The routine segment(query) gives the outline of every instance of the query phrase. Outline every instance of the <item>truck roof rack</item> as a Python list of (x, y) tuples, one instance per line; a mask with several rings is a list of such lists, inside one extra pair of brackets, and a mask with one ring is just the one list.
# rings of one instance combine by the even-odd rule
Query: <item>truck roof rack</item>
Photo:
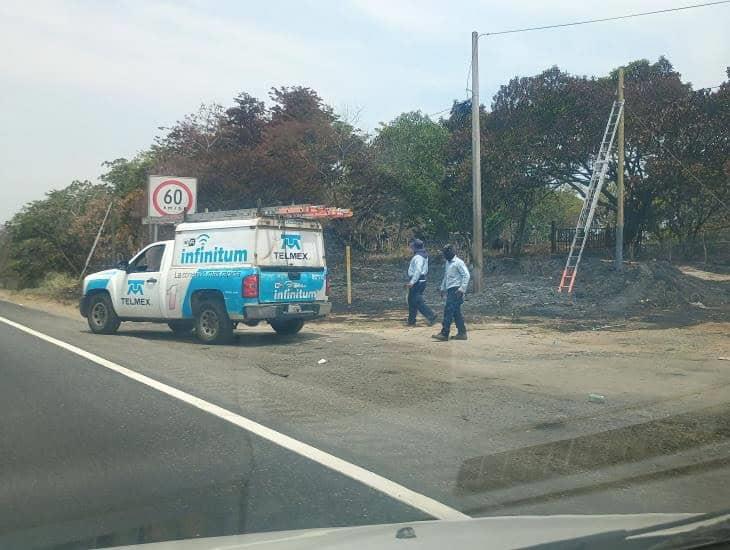
[(144, 218), (142, 223), (160, 223), (175, 224), (185, 222), (202, 222), (257, 218), (258, 217), (268, 217), (311, 220), (320, 220), (349, 218), (353, 216), (353, 211), (350, 209), (307, 204), (296, 204), (298, 205), (260, 207), (247, 209), (231, 210), (170, 215), (163, 218)]

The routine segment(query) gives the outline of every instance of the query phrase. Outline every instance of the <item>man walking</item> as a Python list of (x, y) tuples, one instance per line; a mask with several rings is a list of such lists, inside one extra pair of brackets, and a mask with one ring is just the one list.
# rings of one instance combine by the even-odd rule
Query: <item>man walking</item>
[(408, 306), (409, 310), (407, 326), (416, 326), (416, 316), (419, 311), (428, 321), (430, 327), (435, 323), (436, 317), (434, 313), (426, 304), (424, 300), (423, 295), (426, 285), (426, 278), (428, 271), (428, 256), (423, 241), (418, 239), (414, 239), (411, 244), (411, 248), (414, 254), (410, 262), (408, 270), (408, 274), (409, 282), (405, 285), (408, 289)]
[(461, 308), (470, 278), (468, 269), (464, 262), (456, 256), (453, 246), (448, 244), (443, 250), (443, 255), (446, 261), (444, 276), (440, 289), (442, 297), (446, 294), (446, 301), (441, 332), (432, 336), (435, 340), (448, 341), (452, 321), (455, 321), (458, 333), (451, 339), (458, 340), (467, 340), (467, 333)]

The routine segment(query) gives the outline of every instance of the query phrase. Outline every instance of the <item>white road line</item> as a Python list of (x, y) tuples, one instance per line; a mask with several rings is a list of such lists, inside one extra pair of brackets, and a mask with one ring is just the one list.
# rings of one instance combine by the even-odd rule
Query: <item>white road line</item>
[(0, 316), (0, 321), (19, 330), (59, 347), (104, 367), (186, 403), (257, 435), (280, 446), (361, 483), (438, 519), (451, 520), (470, 519), (468, 515), (424, 495), (420, 494), (384, 477), (258, 423), (214, 404), (146, 376), (70, 344)]

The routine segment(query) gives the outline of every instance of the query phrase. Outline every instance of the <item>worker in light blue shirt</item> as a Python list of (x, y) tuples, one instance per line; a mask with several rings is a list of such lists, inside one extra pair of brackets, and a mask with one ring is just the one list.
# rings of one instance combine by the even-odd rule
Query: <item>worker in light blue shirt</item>
[(459, 340), (467, 340), (467, 333), (461, 309), (470, 278), (469, 270), (463, 261), (457, 257), (453, 245), (447, 245), (443, 250), (443, 255), (446, 261), (444, 276), (440, 289), (442, 297), (446, 294), (446, 300), (441, 332), (433, 335), (434, 339), (448, 342), (452, 321), (456, 323), (457, 333), (452, 339)]
[(418, 239), (414, 239), (411, 244), (413, 255), (408, 268), (408, 282), (405, 284), (408, 289), (408, 307), (409, 311), (407, 323), (408, 326), (415, 326), (417, 313), (420, 312), (427, 320), (430, 327), (436, 322), (436, 316), (425, 302), (423, 295), (426, 285), (426, 278), (428, 271), (429, 260), (423, 241)]

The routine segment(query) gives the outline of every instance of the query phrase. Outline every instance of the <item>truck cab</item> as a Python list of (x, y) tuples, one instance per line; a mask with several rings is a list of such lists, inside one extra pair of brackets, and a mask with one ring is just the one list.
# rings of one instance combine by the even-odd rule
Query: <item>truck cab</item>
[(234, 329), (240, 322), (251, 327), (266, 321), (278, 334), (293, 334), (301, 330), (305, 321), (327, 315), (331, 310), (328, 294), (327, 275), (322, 228), (317, 222), (303, 219), (264, 217), (181, 223), (176, 228), (174, 240), (152, 243), (140, 251), (128, 262), (124, 262), (114, 269), (92, 274), (84, 279), (80, 310), (94, 333), (114, 333), (124, 321), (166, 322), (175, 333), (186, 333), (194, 330), (199, 339), (210, 344), (229, 341)]

